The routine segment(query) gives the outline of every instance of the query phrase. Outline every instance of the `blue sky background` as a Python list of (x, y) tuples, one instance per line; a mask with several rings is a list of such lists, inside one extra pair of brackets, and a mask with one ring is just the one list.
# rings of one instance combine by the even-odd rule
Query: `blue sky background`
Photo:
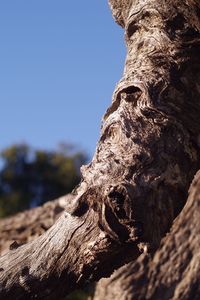
[(55, 149), (60, 142), (74, 143), (84, 150), (92, 157), (99, 135), (101, 120), (106, 108), (110, 105), (112, 93), (117, 82), (122, 75), (125, 56), (125, 48), (123, 42), (123, 31), (113, 20), (106, 0), (69, 1), (63, 0), (8, 0), (0, 2), (0, 105), (1, 109), (0, 122), (0, 150), (15, 143), (26, 142), (35, 148), (48, 149)]

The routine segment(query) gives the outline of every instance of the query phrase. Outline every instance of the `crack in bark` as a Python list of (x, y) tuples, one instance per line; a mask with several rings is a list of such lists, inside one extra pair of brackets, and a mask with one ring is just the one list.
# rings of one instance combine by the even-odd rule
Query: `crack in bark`
[[(4, 271), (0, 273), (3, 285), (7, 284), (7, 289), (1, 288), (0, 296), (11, 300), (13, 291), (17, 299), (27, 299), (27, 292), (18, 286), (21, 269), (28, 266), (31, 280), (30, 294), (42, 290), (41, 294), (44, 299), (55, 295), (55, 287), (61, 294), (77, 287), (77, 280), (82, 284), (110, 274), (114, 268), (133, 258), (125, 252), (131, 249), (135, 258), (143, 251), (153, 251), (158, 248), (161, 239), (170, 228), (174, 219), (181, 210), (186, 200), (188, 187), (196, 171), (200, 168), (199, 135), (200, 121), (199, 117), (200, 113), (199, 95), (200, 77), (199, 41), (200, 22), (196, 10), (197, 2), (190, 0), (177, 1), (165, 0), (161, 3), (157, 0), (134, 1), (130, 0), (110, 0), (113, 10), (118, 22), (124, 25), (127, 32), (128, 16), (138, 11), (145, 2), (146, 6), (136, 17), (138, 27), (133, 36), (126, 32), (127, 56), (123, 78), (119, 83), (114, 93), (111, 107), (106, 113), (101, 136), (92, 162), (81, 169), (83, 180), (77, 191), (76, 203), (66, 218), (62, 216), (50, 230), (36, 241), (12, 251), (0, 259)], [(169, 31), (170, 22), (177, 13), (182, 14), (186, 29), (177, 29), (172, 23)], [(56, 272), (50, 273), (58, 256), (59, 258)], [(94, 252), (89, 246), (97, 243)], [(186, 2), (190, 3), (190, 10), (186, 9)], [(76, 235), (78, 226), (81, 233)], [(83, 215), (85, 222), (81, 223)]]
[[(66, 251), (69, 247), (70, 243), (73, 238), (73, 237), (78, 230), (82, 227), (85, 222), (85, 220), (83, 220), (83, 222), (76, 228), (75, 229), (71, 234), (71, 235), (68, 240), (66, 247), (64, 249), (60, 254), (61, 255), (58, 255), (57, 259), (56, 259), (54, 268), (52, 270), (54, 271), (57, 266), (57, 265), (59, 261), (63, 256)], [(90, 233), (89, 231), (88, 234)], [(87, 216), (86, 217), (87, 219)]]

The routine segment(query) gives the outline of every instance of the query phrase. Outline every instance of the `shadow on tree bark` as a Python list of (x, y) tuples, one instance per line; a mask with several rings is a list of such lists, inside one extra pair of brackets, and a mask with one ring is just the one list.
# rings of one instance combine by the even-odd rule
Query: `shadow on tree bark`
[[(189, 186), (195, 174), (200, 167), (199, 137), (200, 121), (200, 56), (200, 2), (193, 0), (163, 0), (110, 0), (110, 4), (117, 22), (124, 27), (127, 50), (127, 56), (123, 78), (119, 83), (114, 93), (111, 106), (105, 114), (100, 139), (93, 160), (89, 165), (82, 167), (83, 180), (74, 197), (70, 209), (65, 211), (51, 228), (35, 240), (10, 251), (0, 258), (0, 299), (52, 299), (56, 296), (63, 296), (87, 284), (109, 276), (116, 269), (128, 262), (139, 259), (130, 265), (136, 272), (141, 289), (137, 299), (158, 299), (162, 289), (165, 299), (181, 297), (190, 297), (194, 292), (194, 297), (199, 294), (198, 281), (195, 274), (198, 270), (196, 257), (199, 227), (190, 222), (191, 218), (198, 220), (197, 201), (187, 203), (183, 211)], [(158, 249), (161, 240), (170, 229), (174, 220), (181, 211), (171, 232), (163, 241), (160, 249), (155, 255), (152, 261), (145, 254), (150, 256)], [(195, 276), (193, 289), (181, 280), (181, 276), (191, 278)], [(188, 241), (192, 237), (196, 245), (187, 252)], [(145, 273), (142, 273), (140, 262), (145, 265)], [(169, 267), (170, 259), (173, 263), (174, 271)], [(170, 281), (167, 276), (166, 271), (171, 274)], [(133, 288), (137, 281), (131, 281)], [(164, 275), (159, 279), (159, 272)], [(134, 291), (137, 293), (136, 285)]]
[(197, 300), (200, 296), (200, 172), (198, 172), (190, 189), (189, 197), (184, 208), (176, 219), (170, 231), (165, 238), (161, 241), (161, 245), (152, 258), (145, 254), (141, 256), (134, 262), (132, 262), (118, 270), (108, 279), (102, 279), (97, 286), (94, 300), (109, 300), (113, 299), (128, 300), (136, 299), (140, 300), (145, 299), (150, 299), (154, 300), (161, 299), (165, 300), (172, 299), (178, 299), (185, 300), (192, 299)]

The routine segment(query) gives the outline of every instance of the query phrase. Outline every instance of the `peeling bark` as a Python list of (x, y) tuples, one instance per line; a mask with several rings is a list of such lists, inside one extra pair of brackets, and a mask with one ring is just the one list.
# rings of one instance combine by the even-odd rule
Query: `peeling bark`
[(118, 23), (124, 27), (127, 47), (127, 56), (123, 78), (119, 83), (114, 93), (111, 106), (105, 114), (100, 139), (92, 162), (87, 166), (82, 167), (83, 180), (77, 191), (72, 210), (64, 213), (50, 229), (36, 240), (11, 251), (0, 259), (1, 273), (0, 299), (33, 299), (49, 299), (59, 292), (62, 295), (90, 281), (97, 280), (103, 276), (108, 276), (116, 268), (123, 263), (139, 256), (143, 251), (152, 252), (158, 248), (161, 239), (170, 228), (175, 217), (179, 214), (185, 203), (190, 182), (200, 166), (199, 135), (200, 121), (200, 103), (199, 99), (200, 85), (200, 60), (199, 56), (200, 44), (200, 3), (194, 0), (165, 0), (161, 1), (155, 0), (109, 0)]
[(162, 241), (160, 247), (155, 254), (152, 260), (150, 256), (144, 255), (138, 258), (136, 262), (129, 263), (115, 272), (109, 279), (102, 279), (97, 286), (94, 300), (119, 300), (131, 300), (136, 299), (141, 300), (145, 299), (150, 300), (170, 300), (190, 300), (188, 299), (197, 300), (200, 298), (200, 225), (200, 172), (198, 172), (190, 189), (190, 195), (184, 208), (176, 219), (170, 232)]

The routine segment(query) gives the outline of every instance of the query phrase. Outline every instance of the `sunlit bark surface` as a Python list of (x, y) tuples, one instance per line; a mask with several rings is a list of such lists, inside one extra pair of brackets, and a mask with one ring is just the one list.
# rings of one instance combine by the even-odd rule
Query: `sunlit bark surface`
[(41, 206), (22, 212), (8, 218), (0, 219), (0, 255), (7, 253), (11, 249), (17, 248), (22, 245), (34, 240), (50, 228), (55, 222), (64, 210), (70, 211), (71, 207), (73, 204), (73, 195), (69, 194), (53, 201), (50, 201)]
[(200, 297), (200, 212), (200, 172), (198, 172), (190, 189), (190, 195), (184, 208), (175, 220), (170, 232), (162, 241), (160, 247), (152, 258), (145, 254), (139, 257), (136, 261), (124, 266), (118, 270), (108, 279), (103, 279), (98, 283), (95, 294), (94, 300), (111, 300), (115, 299), (126, 300), (141, 300), (145, 299), (160, 300), (160, 299), (167, 300), (190, 300), (198, 300)]
[(105, 276), (109, 276), (114, 269), (138, 257), (142, 252), (153, 253), (158, 247), (161, 239), (170, 228), (175, 217), (179, 214), (185, 203), (189, 186), (200, 164), (199, 139), (200, 117), (200, 103), (199, 99), (200, 85), (200, 59), (199, 55), (200, 45), (200, 2), (192, 0), (136, 0), (109, 1), (117, 22), (124, 27), (127, 53), (124, 73), (114, 92), (112, 102), (104, 117), (100, 139), (92, 161), (89, 165), (82, 168), (83, 181), (77, 190), (71, 210), (65, 211), (53, 226), (44, 234), (32, 242), (12, 250), (0, 258), (0, 299), (50, 299), (56, 296), (63, 295), (88, 282), (97, 280)]

